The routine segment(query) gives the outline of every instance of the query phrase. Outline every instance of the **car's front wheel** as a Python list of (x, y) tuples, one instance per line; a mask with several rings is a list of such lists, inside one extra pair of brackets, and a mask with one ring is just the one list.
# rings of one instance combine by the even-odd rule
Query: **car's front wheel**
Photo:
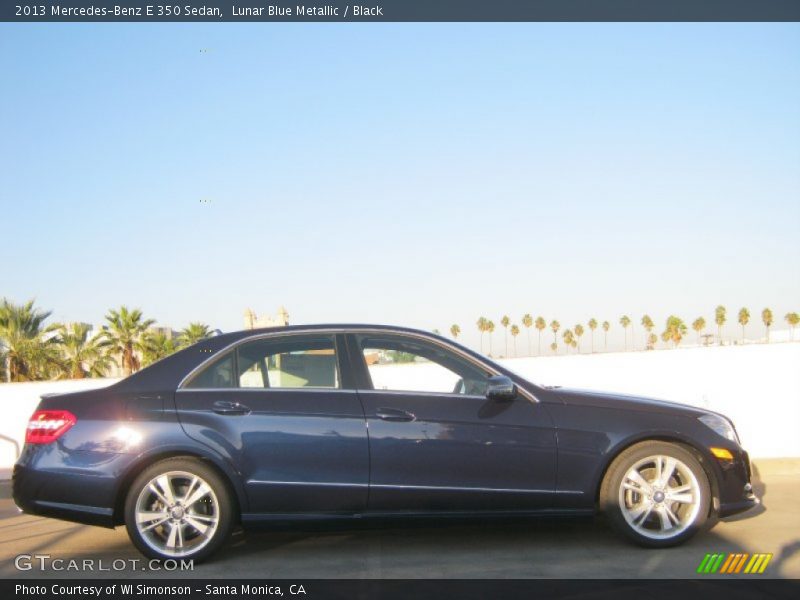
[(170, 458), (154, 464), (144, 470), (133, 483), (127, 495), (125, 506), (125, 524), (131, 540), (142, 553), (151, 558), (164, 559), (193, 559), (198, 562), (211, 555), (229, 537), (233, 524), (233, 503), (227, 486), (214, 469), (198, 460), (187, 458)]
[(700, 529), (708, 517), (711, 498), (710, 486), (705, 471), (695, 456), (688, 450), (678, 445), (659, 441), (649, 441), (634, 445), (620, 454), (609, 467), (601, 488), (600, 497), (601, 507), (618, 530), (638, 544), (649, 547), (664, 547), (676, 545), (685, 541)]

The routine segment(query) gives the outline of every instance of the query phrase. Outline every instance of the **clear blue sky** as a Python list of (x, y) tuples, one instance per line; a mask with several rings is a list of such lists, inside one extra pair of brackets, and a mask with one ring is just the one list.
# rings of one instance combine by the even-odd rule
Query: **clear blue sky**
[(264, 313), (286, 304), (294, 322), (345, 321), (385, 322), (445, 330), (456, 321), (476, 343), (475, 319), (532, 313), (570, 326), (593, 316), (617, 324), (620, 315), (650, 313), (659, 325), (673, 312), (689, 321), (723, 302), (732, 313), (744, 304), (755, 314), (768, 304), (778, 316), (800, 308), (800, 30), (797, 24), (419, 24), (36, 25), (4, 24), (0, 26), (0, 191), (3, 255), (0, 295), (20, 301), (33, 296), (59, 320), (101, 321), (107, 308), (129, 304), (176, 328), (198, 319), (227, 330), (240, 328), (245, 306)]

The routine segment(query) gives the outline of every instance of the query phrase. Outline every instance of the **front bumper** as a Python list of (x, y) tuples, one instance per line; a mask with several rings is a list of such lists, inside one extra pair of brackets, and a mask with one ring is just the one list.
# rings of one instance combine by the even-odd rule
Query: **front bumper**
[(717, 477), (719, 504), (717, 511), (719, 517), (726, 517), (746, 511), (760, 504), (760, 500), (756, 496), (751, 483), (752, 470), (748, 453), (740, 448), (730, 450), (734, 457), (730, 462), (713, 458)]

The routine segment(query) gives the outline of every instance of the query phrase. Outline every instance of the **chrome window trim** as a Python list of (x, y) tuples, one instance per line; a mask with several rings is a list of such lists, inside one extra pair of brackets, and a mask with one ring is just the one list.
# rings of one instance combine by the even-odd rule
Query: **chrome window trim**
[[(341, 353), (333, 330), (314, 330), (283, 332), (278, 331), (265, 334), (261, 334), (241, 339), (226, 346), (214, 353), (191, 370), (179, 383), (176, 391), (187, 390), (219, 391), (228, 390), (239, 390), (250, 389), (261, 391), (272, 389), (283, 391), (297, 389), (329, 390), (346, 390), (342, 387), (331, 388), (306, 386), (298, 388), (245, 388), (238, 386), (223, 388), (183, 388), (188, 382), (207, 365), (213, 362), (215, 358), (222, 358), (227, 352), (235, 352), (238, 347), (244, 344), (272, 337), (286, 337), (290, 335), (306, 335), (312, 332), (318, 332), (323, 336), (331, 335), (333, 339), (333, 347), (336, 359), (336, 371), (340, 384), (342, 376), (339, 364)], [(234, 363), (238, 376), (238, 356), (234, 356)], [(348, 389), (347, 391), (356, 391)]]
[[(348, 334), (356, 335), (361, 333), (400, 336), (418, 340), (422, 339), (456, 354), (476, 366), (488, 371), (494, 376), (504, 375), (489, 364), (480, 361), (456, 347), (442, 340), (429, 336), (424, 333), (409, 332), (378, 328), (350, 328), (334, 327), (334, 328), (282, 331), (278, 330), (257, 334), (243, 338), (231, 343), (214, 353), (191, 370), (179, 383), (176, 391), (181, 391), (187, 382), (198, 372), (215, 359), (245, 343), (267, 338), (315, 334), (325, 335)], [(541, 402), (535, 395), (517, 384), (518, 393), (531, 402), (536, 403)], [(267, 389), (274, 389), (283, 391), (291, 389), (303, 390), (308, 388), (247, 388), (234, 387), (230, 388), (218, 388), (219, 391), (253, 389), (260, 391)], [(369, 392), (426, 393), (428, 392), (390, 390), (377, 390), (373, 389), (360, 391)], [(334, 389), (342, 391), (358, 391), (358, 388), (313, 388), (331, 391)], [(337, 359), (337, 369), (340, 358), (338, 345), (336, 345)]]
[[(484, 370), (488, 370), (493, 376), (504, 375), (492, 366), (476, 359), (472, 356), (464, 352), (459, 348), (437, 338), (430, 337), (424, 333), (415, 333), (396, 331), (389, 329), (370, 329), (349, 330), (345, 330), (346, 333), (351, 333), (355, 335), (362, 333), (401, 336), (419, 340), (421, 339), (454, 353), (471, 364)], [(362, 390), (366, 392), (383, 392), (407, 394), (412, 393), (439, 395), (447, 395), (464, 398), (468, 397), (485, 398), (485, 396), (465, 395), (437, 392), (427, 392), (415, 390), (378, 390), (373, 387), (371, 390)], [(532, 393), (522, 387), (515, 381), (519, 394), (535, 404), (541, 402)]]
[(455, 399), (469, 399), (486, 400), (486, 397), (481, 395), (468, 395), (449, 392), (430, 392), (414, 390), (391, 390), (375, 389), (363, 390), (344, 388), (333, 388), (305, 386), (294, 388), (280, 388), (276, 387), (264, 388), (251, 387), (241, 388), (179, 388), (175, 392), (201, 392), (205, 393), (236, 392), (274, 392), (279, 393), (288, 392), (292, 393), (301, 392), (319, 392), (326, 393), (330, 392), (345, 393), (378, 393), (388, 395), (396, 395), (423, 394), (427, 396), (446, 397), (451, 397)]
[(295, 393), (296, 392), (320, 392), (327, 393), (332, 392), (339, 393), (343, 392), (352, 394), (358, 391), (354, 389), (344, 388), (333, 388), (305, 386), (304, 387), (288, 388), (271, 387), (269, 388), (245, 387), (213, 388), (178, 388), (175, 392), (202, 392), (206, 393), (211, 392), (217, 393), (226, 392), (257, 392), (261, 393), (270, 392), (282, 393), (287, 392)]

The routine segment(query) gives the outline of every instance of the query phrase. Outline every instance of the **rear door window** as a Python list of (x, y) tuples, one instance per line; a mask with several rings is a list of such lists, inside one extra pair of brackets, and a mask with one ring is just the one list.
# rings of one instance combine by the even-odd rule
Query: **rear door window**
[(237, 350), (238, 368), (238, 387), (249, 388), (329, 388), (333, 389), (340, 388), (340, 382), (335, 341), (332, 335), (298, 335), (279, 338), (268, 338), (252, 341), (239, 346)]
[(185, 387), (193, 389), (223, 389), (235, 387), (235, 361), (233, 352), (228, 352), (221, 357), (215, 360), (193, 377)]

